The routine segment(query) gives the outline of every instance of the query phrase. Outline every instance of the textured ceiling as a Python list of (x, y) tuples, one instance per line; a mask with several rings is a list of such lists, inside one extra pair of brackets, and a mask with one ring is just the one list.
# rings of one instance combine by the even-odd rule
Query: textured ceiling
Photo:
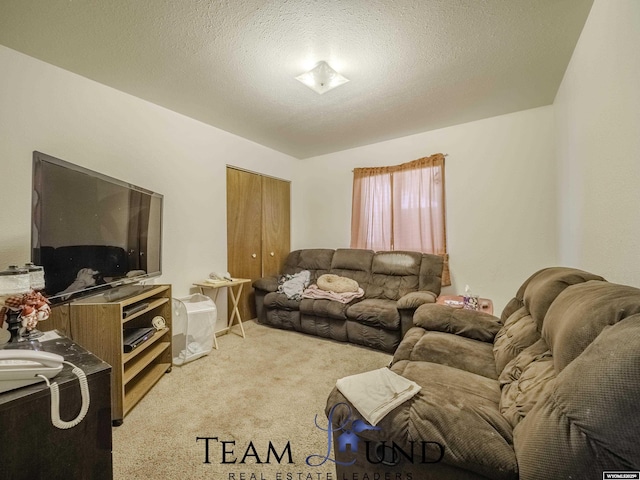
[[(296, 0), (268, 1), (250, 0), (0, 0), (0, 44), (293, 156), (304, 158), (552, 103), (593, 0)], [(351, 81), (321, 96), (315, 93), (294, 78), (323, 59)]]

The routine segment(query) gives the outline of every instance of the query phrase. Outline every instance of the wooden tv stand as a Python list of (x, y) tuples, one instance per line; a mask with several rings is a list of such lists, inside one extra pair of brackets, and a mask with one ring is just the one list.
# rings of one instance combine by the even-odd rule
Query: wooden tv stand
[[(171, 285), (147, 285), (132, 295), (115, 301), (109, 301), (109, 294), (92, 296), (52, 310), (52, 327), (62, 330), (73, 340), (112, 366), (111, 391), (112, 421), (114, 425), (121, 425), (124, 418), (165, 373), (170, 372), (172, 367), (172, 327)], [(128, 353), (124, 353), (123, 338), (123, 328), (128, 327), (140, 328), (152, 326), (152, 319), (157, 316), (161, 316), (165, 319), (166, 327), (158, 331), (149, 339)], [(138, 305), (145, 305), (142, 309), (126, 315), (127, 310)], [(42, 322), (43, 327), (49, 322)]]

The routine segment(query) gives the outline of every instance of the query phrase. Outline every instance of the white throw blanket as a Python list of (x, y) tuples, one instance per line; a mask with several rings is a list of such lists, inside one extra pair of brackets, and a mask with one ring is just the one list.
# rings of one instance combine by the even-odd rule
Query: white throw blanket
[(395, 408), (409, 399), (419, 392), (421, 388), (418, 384), (399, 375), (385, 367), (380, 369), (350, 376), (339, 379), (336, 384), (338, 389), (360, 413), (370, 425), (374, 426)]

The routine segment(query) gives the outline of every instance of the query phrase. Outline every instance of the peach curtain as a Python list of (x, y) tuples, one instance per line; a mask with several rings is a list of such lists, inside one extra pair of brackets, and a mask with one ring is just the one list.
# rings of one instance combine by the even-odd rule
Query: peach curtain
[(392, 203), (391, 174), (388, 167), (378, 168), (359, 168), (354, 170), (354, 178), (352, 204), (351, 248), (362, 248), (376, 250), (389, 250), (393, 242), (392, 235)]
[(392, 167), (354, 168), (354, 177), (352, 207), (351, 247), (377, 250), (408, 250), (441, 255), (445, 258), (445, 270), (443, 276), (443, 285), (450, 285), (446, 239), (444, 173), (444, 154), (436, 154)]

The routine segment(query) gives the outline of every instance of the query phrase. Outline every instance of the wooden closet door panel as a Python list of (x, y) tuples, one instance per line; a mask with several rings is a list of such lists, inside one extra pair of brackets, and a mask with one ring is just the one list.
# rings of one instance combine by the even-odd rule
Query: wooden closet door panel
[[(233, 277), (255, 280), (261, 277), (262, 271), (262, 177), (259, 175), (227, 167), (227, 228), (228, 270)], [(248, 284), (244, 289), (238, 305), (242, 320), (255, 319), (255, 302), (252, 288)]]
[(274, 276), (281, 272), (284, 261), (290, 250), (290, 182), (268, 177), (263, 177), (262, 184), (263, 248), (262, 252), (263, 264), (263, 276)]

